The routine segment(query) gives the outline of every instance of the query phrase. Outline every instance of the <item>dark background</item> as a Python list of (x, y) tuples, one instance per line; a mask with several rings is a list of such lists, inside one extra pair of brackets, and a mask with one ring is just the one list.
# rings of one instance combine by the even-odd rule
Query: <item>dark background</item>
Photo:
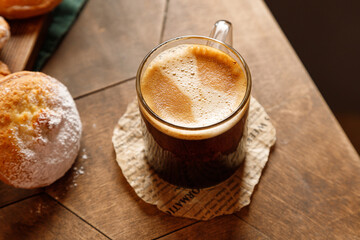
[(360, 0), (295, 0), (291, 1), (287, 0), (265, 0), (266, 3), (295, 50), (334, 114), (345, 131), (358, 153), (360, 152)]

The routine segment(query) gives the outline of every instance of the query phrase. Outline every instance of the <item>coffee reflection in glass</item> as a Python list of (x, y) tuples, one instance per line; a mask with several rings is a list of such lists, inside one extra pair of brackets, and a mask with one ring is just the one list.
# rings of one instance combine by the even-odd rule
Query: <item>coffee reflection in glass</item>
[(189, 188), (204, 188), (216, 185), (230, 177), (239, 167), (245, 157), (245, 145), (247, 129), (246, 125), (249, 106), (251, 87), (251, 78), (249, 70), (243, 58), (229, 45), (225, 41), (231, 44), (231, 24), (226, 21), (218, 21), (215, 25), (210, 37), (198, 36), (188, 36), (180, 37), (164, 42), (151, 51), (145, 58), (139, 68), (136, 81), (136, 86), (142, 122), (147, 160), (158, 175), (168, 182), (177, 186)]

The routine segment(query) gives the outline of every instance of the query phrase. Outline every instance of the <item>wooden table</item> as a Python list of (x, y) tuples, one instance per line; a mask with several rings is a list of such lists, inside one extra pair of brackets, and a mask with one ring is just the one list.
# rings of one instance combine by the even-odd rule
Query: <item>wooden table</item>
[[(159, 0), (149, 1), (141, 0), (103, 1), (89, 0), (74, 26), (43, 70), (66, 84), (76, 101), (83, 123), (83, 134), (79, 156), (73, 168), (61, 179), (47, 188), (32, 190), (19, 190), (0, 183), (0, 239), (214, 239), (360, 239), (360, 162), (359, 157), (331, 112), (300, 61), (263, 1), (259, 0), (227, 0), (222, 6), (220, 1), (210, 0)], [(125, 180), (115, 160), (115, 155), (111, 139), (114, 126), (125, 110), (127, 105), (135, 96), (135, 78), (137, 67), (144, 56), (152, 47), (165, 40), (176, 36), (190, 34), (208, 35), (213, 23), (220, 18), (233, 22), (234, 46), (247, 60), (253, 76), (253, 94), (266, 109), (277, 131), (277, 141), (260, 181), (253, 195), (251, 204), (235, 214), (221, 217), (205, 222), (173, 217), (161, 212), (157, 208), (142, 201)]]

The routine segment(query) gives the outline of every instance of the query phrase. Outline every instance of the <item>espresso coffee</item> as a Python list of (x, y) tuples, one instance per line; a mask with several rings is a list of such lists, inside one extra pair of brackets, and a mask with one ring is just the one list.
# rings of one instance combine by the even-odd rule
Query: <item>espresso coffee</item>
[[(168, 182), (182, 187), (201, 188), (212, 186), (228, 178), (237, 170), (245, 155), (246, 121), (248, 112), (249, 98), (245, 99), (247, 87), (247, 77), (239, 63), (227, 54), (217, 49), (205, 45), (189, 44), (183, 44), (163, 51), (152, 60), (142, 74), (140, 80), (140, 88), (146, 107), (140, 100), (139, 104), (144, 126), (144, 132), (148, 161), (157, 173)], [(246, 101), (242, 108), (238, 108), (243, 101)]]
[(181, 126), (188, 127), (204, 127), (218, 122), (229, 116), (239, 106), (245, 95), (247, 81), (241, 68), (237, 62), (228, 55), (217, 49), (203, 45), (180, 45), (163, 52), (152, 61), (146, 70), (141, 81), (141, 90), (144, 98), (150, 109), (163, 119), (170, 123)]

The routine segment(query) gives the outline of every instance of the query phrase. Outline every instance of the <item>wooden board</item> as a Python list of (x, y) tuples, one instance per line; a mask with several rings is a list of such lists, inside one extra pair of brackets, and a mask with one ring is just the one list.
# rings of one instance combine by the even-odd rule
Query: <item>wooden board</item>
[(40, 47), (43, 39), (44, 33), (48, 24), (49, 15), (45, 15), (33, 18), (24, 20), (14, 20), (8, 21), (11, 29), (11, 36), (9, 41), (0, 52), (0, 60), (7, 64), (12, 72), (20, 71), (26, 69), (31, 70)]

